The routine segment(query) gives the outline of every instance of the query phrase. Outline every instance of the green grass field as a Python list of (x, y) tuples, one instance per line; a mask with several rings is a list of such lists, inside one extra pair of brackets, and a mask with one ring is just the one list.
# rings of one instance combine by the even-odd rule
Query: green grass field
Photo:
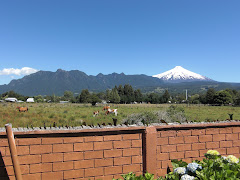
[[(122, 123), (122, 120), (128, 116), (135, 113), (140, 113), (152, 111), (165, 111), (169, 108), (170, 104), (147, 104), (117, 105), (110, 104), (111, 108), (118, 108), (118, 115), (117, 117), (113, 114), (105, 115), (105, 111), (102, 111), (103, 106), (99, 106), (93, 107), (89, 104), (65, 104), (43, 103), (35, 103), (29, 104), (25, 103), (21, 104), (9, 103), (2, 103), (0, 106), (0, 127), (4, 127), (5, 123), (12, 123), (13, 127), (24, 127), (31, 126), (36, 127), (41, 126), (45, 123), (46, 126), (52, 126), (55, 121), (57, 126), (66, 126), (64, 125), (73, 126), (78, 126), (85, 122), (89, 125), (92, 124), (97, 125), (97, 123), (101, 124), (104, 123), (108, 124), (113, 122), (111, 118), (117, 118), (118, 120), (118, 124)], [(193, 105), (189, 105), (183, 104), (181, 105), (175, 105), (183, 108), (188, 121), (193, 121), (197, 122), (204, 121), (213, 121), (218, 119), (219, 121), (229, 119), (229, 114), (233, 114), (233, 120), (240, 120), (240, 107), (222, 106), (213, 106)], [(30, 108), (28, 112), (20, 112), (15, 108), (18, 106), (22, 106)], [(98, 111), (99, 109), (100, 113), (99, 116), (93, 117), (93, 111)]]

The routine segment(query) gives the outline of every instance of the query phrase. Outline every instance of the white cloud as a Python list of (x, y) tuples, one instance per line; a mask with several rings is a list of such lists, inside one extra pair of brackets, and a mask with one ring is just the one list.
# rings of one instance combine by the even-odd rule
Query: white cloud
[(27, 75), (37, 72), (38, 70), (28, 67), (24, 67), (20, 69), (9, 68), (5, 68), (2, 70), (0, 70), (0, 75), (15, 75), (19, 76), (23, 75)]

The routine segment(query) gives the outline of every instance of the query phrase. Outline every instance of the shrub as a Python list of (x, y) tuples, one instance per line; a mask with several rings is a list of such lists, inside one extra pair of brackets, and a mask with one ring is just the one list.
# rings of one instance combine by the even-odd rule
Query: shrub
[[(144, 175), (137, 176), (133, 173), (131, 172), (125, 175), (122, 175), (122, 176), (124, 180), (154, 180), (154, 175), (149, 173), (145, 173)], [(112, 179), (115, 180), (122, 180), (120, 178), (118, 179)]]
[(128, 116), (125, 119), (124, 118), (122, 123), (135, 124), (144, 123), (142, 124), (160, 123), (161, 123), (161, 120), (163, 120), (167, 122), (167, 123), (176, 122), (182, 123), (186, 121), (186, 119), (183, 108), (174, 106), (170, 106), (167, 110), (168, 111), (161, 110), (163, 111), (149, 111), (141, 113), (132, 114)]
[(226, 157), (220, 155), (218, 151), (213, 150), (209, 150), (205, 155), (205, 158), (201, 161), (192, 161), (194, 162), (188, 164), (185, 162), (176, 160), (172, 160), (172, 163), (174, 171), (169, 173), (164, 177), (161, 177), (162, 180), (189, 180), (193, 179), (197, 180), (225, 180), (230, 179), (239, 180), (240, 178), (240, 166), (239, 159), (232, 155), (230, 155)]
[(172, 105), (167, 109), (167, 113), (170, 120), (171, 118), (171, 122), (179, 122), (181, 123), (186, 121), (185, 112), (183, 107), (181, 107)]
[(128, 118), (123, 119), (123, 123), (132, 124), (137, 124), (141, 123), (144, 124), (148, 124), (152, 123), (157, 122), (158, 118), (156, 112), (149, 111), (149, 112), (138, 113), (129, 115), (129, 116), (126, 117)]
[[(232, 155), (226, 156), (228, 157), (221, 156), (219, 152), (215, 150), (210, 150), (205, 154), (205, 158), (201, 161), (196, 160), (189, 164), (181, 160), (172, 160), (173, 170), (173, 172), (169, 172), (165, 177), (160, 177), (156, 180), (240, 180), (240, 166), (239, 159), (236, 157)], [(121, 176), (126, 180), (154, 180), (154, 175), (149, 173), (144, 174), (144, 176), (140, 175), (141, 176), (136, 176), (135, 174), (131, 172), (131, 173)]]

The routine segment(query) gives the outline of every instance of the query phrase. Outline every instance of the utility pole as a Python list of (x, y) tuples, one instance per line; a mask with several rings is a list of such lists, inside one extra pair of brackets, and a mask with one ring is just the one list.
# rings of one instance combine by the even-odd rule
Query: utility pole
[(187, 89), (186, 90), (186, 102), (188, 100)]

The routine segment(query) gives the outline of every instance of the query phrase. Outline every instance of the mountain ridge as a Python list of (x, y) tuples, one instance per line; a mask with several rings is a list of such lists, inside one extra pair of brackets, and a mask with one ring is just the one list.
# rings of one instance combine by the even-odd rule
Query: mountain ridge
[(168, 89), (170, 93), (183, 93), (187, 88), (189, 93), (200, 93), (207, 90), (209, 88), (214, 88), (218, 90), (229, 88), (236, 89), (240, 89), (240, 83), (226, 83), (214, 81), (185, 81), (177, 83), (170, 83), (161, 79), (155, 77), (149, 76), (143, 74), (133, 75), (127, 75), (123, 73), (114, 73), (105, 75), (101, 73), (95, 76), (93, 75), (88, 75), (82, 71), (76, 70), (66, 71), (59, 68), (56, 72), (46, 71), (39, 71), (33, 74), (27, 75), (20, 79), (12, 80), (9, 84), (5, 85), (0, 85), (0, 94), (12, 90), (20, 94), (28, 96), (43, 95), (63, 95), (65, 91), (71, 91), (74, 93), (80, 93), (82, 89), (87, 89), (93, 92), (99, 92), (104, 91), (107, 89), (111, 89), (115, 86), (123, 85), (127, 84), (131, 85), (135, 89), (140, 89), (144, 92), (164, 92), (165, 89)]
[(35, 73), (25, 76), (21, 79), (13, 80), (7, 85), (0, 85), (0, 93), (3, 93), (7, 91), (14, 90), (14, 91), (24, 95), (28, 95), (32, 96), (37, 95), (50, 95), (52, 94), (61, 95), (67, 90), (80, 93), (82, 89), (88, 89), (97, 92), (112, 88), (116, 85), (125, 84), (129, 84), (133, 86), (133, 88), (154, 87), (160, 86), (163, 82), (162, 80), (145, 75), (141, 74), (142, 75), (129, 75), (114, 73), (106, 75), (99, 73), (97, 76), (89, 75), (81, 71), (77, 70), (66, 71), (59, 68), (56, 72), (46, 71), (39, 71)]

